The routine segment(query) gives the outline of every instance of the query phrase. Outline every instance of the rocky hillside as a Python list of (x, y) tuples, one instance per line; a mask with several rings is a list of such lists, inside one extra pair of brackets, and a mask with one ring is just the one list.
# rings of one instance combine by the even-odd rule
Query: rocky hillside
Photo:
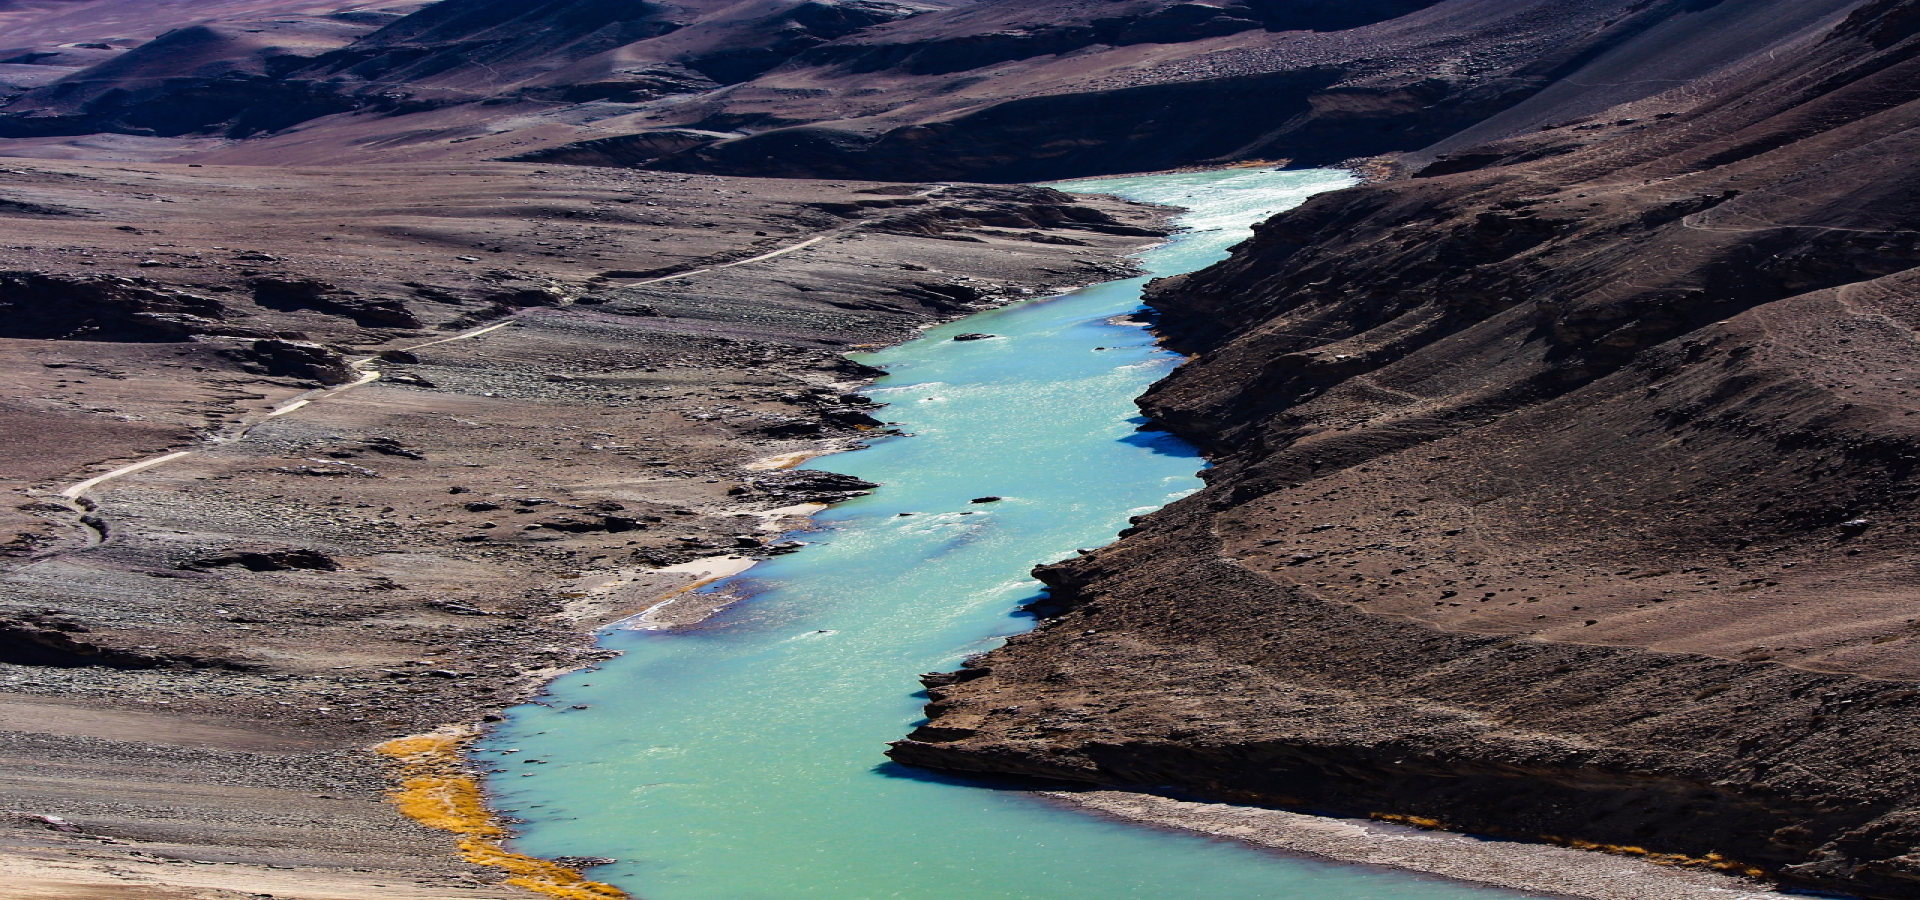
[(1920, 777), (1915, 774), (1920, 635), (1911, 586), (1920, 482), (1916, 182), (1910, 161), (1920, 119), (1920, 2), (1875, 0), (1793, 54), (1590, 118), (1441, 157), (1411, 178), (1324, 196), (1260, 229), (1226, 264), (1158, 285), (1151, 299), (1167, 336), (1196, 357), (1143, 400), (1148, 413), (1214, 454), (1206, 491), (1144, 521), (1114, 547), (1045, 570), (1048, 624), (933, 689), (932, 721), (893, 753), (917, 764), (1136, 785), (1174, 785), (1205, 796), (1429, 820), (1472, 831), (1593, 845), (1775, 876), (1792, 885), (1889, 898), (1920, 897)]
[(150, 38), (119, 35), (91, 49), (41, 41), (0, 62), (0, 81), (14, 86), (0, 113), (0, 150), (15, 154), (256, 164), (508, 159), (752, 176), (1027, 181), (1261, 158), (1322, 165), (1361, 155), (1418, 150), (1467, 129), (1486, 141), (1623, 102), (1763, 56), (1817, 31), (1861, 0), (1605, 0), (1571, 5), (1557, 0), (1248, 0), (1208, 3), (1167, 0), (713, 0), (668, 4), (599, 0), (444, 0), (400, 17), (419, 3), (280, 9), (261, 0)]
[[(1569, 95), (1606, 94), (1602, 107), (1644, 96), (1674, 82), (1617, 78), (1614, 68), (1662, 67), (1658, 74), (1685, 80), (1709, 73), (1792, 38), (1853, 2), (1704, 4), (1688, 2), (1479, 2), (1339, 4), (1277, 3), (1225, 7), (1214, 18), (1198, 19), (1199, 4), (1167, 5), (1112, 19), (1114, 5), (999, 1), (886, 26), (809, 52), (799, 62), (725, 94), (728, 112), (788, 110), (795, 104), (770, 93), (774, 89), (845, 97), (833, 115), (705, 144), (648, 163), (676, 170), (788, 175), (887, 172), (889, 177), (1037, 180), (1255, 159), (1286, 159), (1301, 165), (1333, 164), (1355, 156), (1418, 150), (1556, 86)], [(916, 98), (908, 104), (855, 101), (875, 78)], [(1675, 28), (1689, 37), (1684, 50), (1670, 43)], [(1509, 126), (1524, 131), (1541, 122), (1530, 119)]]

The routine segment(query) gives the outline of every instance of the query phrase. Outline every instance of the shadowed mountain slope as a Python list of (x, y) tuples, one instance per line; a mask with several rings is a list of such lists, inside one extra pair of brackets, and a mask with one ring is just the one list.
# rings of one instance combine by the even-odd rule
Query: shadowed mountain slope
[[(1353, 157), (1419, 149), (1552, 87), (1567, 102), (1601, 93), (1610, 104), (1655, 93), (1672, 82), (1650, 81), (1587, 87), (1617, 69), (1653, 65), (1695, 78), (1805, 34), (1854, 2), (1710, 4), (1688, 2), (1561, 4), (1452, 0), (1390, 18), (1386, 9), (1355, 6), (1347, 30), (1315, 33), (1315, 7), (1295, 5), (1243, 11), (1267, 27), (1181, 45), (1177, 53), (1132, 49), (1118, 35), (1097, 50), (1070, 48), (1056, 55), (1031, 54), (1004, 64), (992, 55), (929, 65), (926, 54), (950, 46), (979, 45), (935, 32), (917, 47), (903, 39), (1013, 4), (990, 4), (892, 26), (814, 51), (803, 58), (828, 64), (777, 71), (767, 81), (826, 90), (876, 75), (911, 83), (964, 71), (969, 77), (915, 92), (929, 99), (692, 148), (650, 163), (665, 169), (774, 174), (884, 172), (889, 177), (1037, 180), (1255, 159), (1289, 159), (1300, 165), (1331, 164)], [(1062, 26), (1006, 23), (989, 36), (1057, 34)], [(1730, 39), (1701, 39), (1701, 6), (1709, 5)], [(750, 84), (730, 93), (731, 105), (746, 110), (755, 104)], [(1555, 120), (1573, 117), (1549, 102), (1530, 114)], [(1008, 78), (1032, 81), (1039, 89), (1008, 90)], [(1674, 33), (1691, 34), (1692, 44), (1676, 45)], [(563, 150), (540, 157), (577, 161)]]
[[(349, 2), (345, 0), (18, 0), (0, 4), (0, 99), (77, 76), (178, 29), (246, 22), (241, 28), (284, 31), (297, 22), (308, 24), (312, 32), (291, 46), (303, 46), (308, 54), (343, 44), (422, 5), (423, 1)], [(243, 69), (266, 41), (248, 38), (218, 54)], [(107, 77), (123, 84), (134, 84), (139, 74), (124, 67), (104, 67)], [(72, 87), (50, 100), (73, 96)], [(207, 62), (204, 47), (197, 55)], [(98, 80), (100, 76), (89, 76), (79, 81)]]
[(0, 112), (0, 135), (17, 140), (9, 153), (85, 155), (86, 135), (113, 133), (175, 140), (145, 145), (149, 156), (244, 164), (347, 161), (510, 158), (529, 161), (771, 176), (1026, 181), (1264, 158), (1315, 164), (1421, 148), (1478, 125), (1482, 140), (1604, 108), (1791, 46), (1857, 4), (1858, 0), (1609, 0), (1571, 5), (1555, 0), (1265, 0), (1212, 4), (1171, 0), (758, 0), (669, 4), (568, 0), (523, 4), (483, 0), (445, 0), (372, 31), (366, 21), (291, 21), (162, 38), (149, 49), (41, 84), (30, 80)]
[[(0, 131), (18, 137), (118, 132), (172, 136), (207, 133), (244, 138), (257, 132), (244, 122), (272, 108), (277, 130), (337, 112), (366, 111), (381, 116), (482, 102), (550, 108), (585, 101), (639, 103), (666, 95), (703, 91), (751, 77), (806, 49), (874, 24), (939, 8), (939, 2), (906, 4), (882, 0), (759, 0), (668, 5), (624, 0), (553, 0), (532, 4), (477, 0), (445, 0), (403, 17), (348, 14), (271, 20), (224, 20), (193, 27), (191, 37), (171, 32), (131, 53), (13, 98)], [(292, 43), (259, 36), (328, 28), (335, 40)], [(290, 90), (328, 99), (327, 108), (288, 109), (283, 98)], [(191, 98), (211, 92), (236, 96), (232, 110), (197, 107)], [(164, 108), (140, 121), (128, 121), (124, 112), (138, 105)], [(529, 111), (489, 108), (481, 120)], [(271, 47), (272, 65), (251, 64)]]

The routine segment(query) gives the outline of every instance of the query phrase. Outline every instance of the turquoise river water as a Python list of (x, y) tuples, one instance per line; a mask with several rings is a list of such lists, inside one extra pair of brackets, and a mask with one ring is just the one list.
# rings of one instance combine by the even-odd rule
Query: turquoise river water
[[(1038, 592), (1028, 569), (1110, 541), (1128, 519), (1197, 490), (1198, 454), (1166, 434), (1141, 432), (1133, 399), (1177, 362), (1126, 316), (1139, 308), (1140, 277), (991, 311), (930, 330), (912, 342), (862, 358), (891, 372), (868, 392), (907, 433), (815, 464), (885, 485), (819, 516), (803, 551), (767, 562), (719, 587), (749, 595), (700, 627), (673, 632), (609, 629), (602, 643), (624, 655), (555, 682), (549, 703), (518, 708), (476, 754), (500, 770), (489, 785), (499, 807), (526, 821), (514, 849), (539, 856), (599, 856), (619, 860), (590, 873), (648, 900), (1458, 900), (1519, 895), (1385, 870), (1291, 858), (1227, 842), (1117, 822), (1067, 809), (1007, 786), (944, 776), (890, 764), (882, 752), (922, 717), (918, 673), (945, 670), (1032, 625), (1016, 608)], [(1219, 260), (1253, 223), (1352, 180), (1341, 172), (1228, 170), (1081, 181), (1065, 186), (1185, 207), (1184, 234), (1140, 258), (1155, 275), (1187, 272)], [(996, 333), (997, 340), (953, 342), (963, 332)]]

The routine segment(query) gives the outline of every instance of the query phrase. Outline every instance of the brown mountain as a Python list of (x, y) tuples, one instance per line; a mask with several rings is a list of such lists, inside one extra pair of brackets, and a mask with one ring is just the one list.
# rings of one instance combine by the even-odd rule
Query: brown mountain
[[(108, 78), (129, 84), (139, 73), (105, 64), (176, 29), (206, 26), (238, 25), (228, 35), (231, 45), (210, 50), (204, 43), (190, 52), (203, 64), (219, 59), (244, 68), (250, 58), (271, 42), (241, 35), (266, 31), (284, 32), (296, 21), (318, 26), (290, 43), (288, 52), (313, 52), (343, 44), (376, 26), (424, 4), (420, 2), (348, 2), (341, 0), (90, 0), (14, 0), (0, 4), (0, 97), (8, 97), (66, 80), (99, 66)], [(56, 104), (74, 94), (69, 86), (43, 101)], [(83, 83), (101, 81), (101, 74), (73, 80)], [(179, 43), (159, 43), (161, 50)]]
[(1267, 224), (1225, 264), (1158, 285), (1151, 300), (1172, 343), (1197, 355), (1143, 400), (1148, 413), (1213, 453), (1208, 489), (1147, 520), (1112, 548), (1040, 571), (1052, 589), (1048, 625), (979, 663), (983, 677), (934, 689), (931, 723), (893, 753), (915, 763), (1123, 784), (1175, 785), (1204, 795), (1363, 814), (1403, 814), (1488, 833), (1635, 848), (1763, 869), (1792, 884), (1888, 898), (1920, 897), (1920, 778), (1913, 767), (1920, 631), (1910, 587), (1920, 489), (1914, 264), (1920, 260), (1911, 147), (1920, 133), (1920, 3), (1875, 0), (1828, 33), (1762, 64), (1595, 116), (1440, 158), (1413, 178), (1327, 195)]
[(90, 156), (96, 133), (139, 136), (142, 158), (254, 164), (507, 159), (763, 176), (1022, 181), (1264, 158), (1323, 164), (1363, 155), (1420, 149), (1473, 126), (1480, 141), (1645, 96), (1774, 50), (1824, 26), (1859, 0), (1712, 2), (1705, 0), (1603, 0), (1571, 6), (1551, 0), (1255, 0), (1214, 5), (1170, 0), (976, 0), (768, 0), (663, 4), (583, 0), (446, 0), (384, 25), (371, 9), (265, 20), (230, 17), (162, 38), (56, 80), (20, 76), (21, 91), (0, 109), (0, 131), (16, 154)]

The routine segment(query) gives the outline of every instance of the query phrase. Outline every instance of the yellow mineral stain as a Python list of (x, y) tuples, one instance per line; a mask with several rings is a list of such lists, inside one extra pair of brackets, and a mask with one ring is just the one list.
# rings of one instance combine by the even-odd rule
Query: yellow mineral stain
[(590, 880), (577, 871), (553, 862), (508, 851), (497, 843), (507, 834), (488, 809), (480, 785), (464, 765), (463, 750), (477, 735), (473, 728), (461, 726), (392, 740), (374, 748), (378, 753), (395, 761), (401, 769), (389, 799), (401, 813), (426, 826), (460, 835), (459, 849), (465, 861), (507, 872), (505, 883), (561, 900), (628, 900), (629, 895), (614, 886)]
[[(1683, 854), (1654, 852), (1640, 846), (1611, 844), (1551, 835), (1537, 835), (1534, 839), (1546, 843), (1582, 850), (1622, 856), (1640, 857), (1659, 865), (1707, 869), (1754, 879), (1764, 879), (1768, 873), (1762, 868), (1727, 858), (1716, 852), (1711, 852), (1702, 857), (1691, 857)], [(1426, 817), (1380, 812), (1370, 814), (1371, 819), (1431, 830), (1455, 830), (1438, 820)]]
[(1727, 858), (1716, 852), (1710, 852), (1700, 858), (1683, 854), (1654, 852), (1640, 846), (1611, 844), (1547, 835), (1538, 837), (1542, 841), (1582, 850), (1625, 856), (1637, 856), (1659, 865), (1706, 869), (1753, 879), (1765, 879), (1768, 874), (1764, 868)]
[(626, 900), (629, 895), (613, 886), (589, 880), (574, 870), (553, 862), (507, 851), (492, 842), (468, 837), (460, 842), (461, 855), (469, 862), (503, 870), (511, 874), (505, 883), (564, 900)]
[(1377, 820), (1429, 830), (1445, 830), (1445, 825), (1439, 820), (1425, 817), (1385, 813), (1373, 813), (1370, 817)]

